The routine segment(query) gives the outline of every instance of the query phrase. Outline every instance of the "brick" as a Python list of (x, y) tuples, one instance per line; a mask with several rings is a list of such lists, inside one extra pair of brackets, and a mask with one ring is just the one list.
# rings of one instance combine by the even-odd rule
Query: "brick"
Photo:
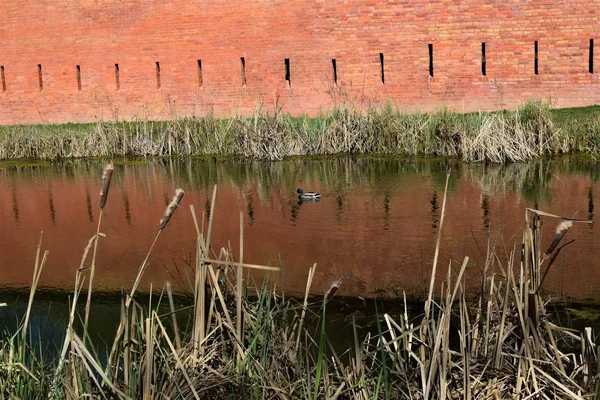
[[(529, 99), (552, 95), (557, 107), (582, 106), (600, 102), (600, 79), (588, 73), (589, 38), (600, 24), (598, 1), (572, 0), (567, 8), (557, 1), (483, 2), (479, 0), (455, 0), (396, 2), (384, 0), (278, 1), (134, 0), (126, 2), (115, 0), (75, 2), (63, 0), (0, 1), (0, 65), (5, 67), (6, 91), (0, 93), (0, 124), (86, 122), (117, 117), (127, 120), (146, 114), (152, 120), (214, 113), (219, 116), (249, 115), (259, 103), (268, 111), (280, 106), (285, 113), (314, 115), (345, 103), (360, 107), (392, 103), (407, 110), (431, 110), (446, 104), (460, 111), (488, 110), (515, 106)], [(434, 78), (428, 78), (428, 42), (434, 45)], [(533, 74), (533, 43), (539, 41), (539, 76)], [(481, 76), (481, 41), (486, 43), (487, 76)], [(337, 59), (338, 91), (332, 91), (332, 57)], [(290, 58), (291, 88), (286, 88), (284, 58)], [(240, 57), (245, 57), (247, 84), (241, 88)], [(385, 85), (381, 85), (379, 53), (385, 54)], [(82, 92), (77, 90), (75, 65), (81, 65)], [(44, 89), (39, 91), (37, 65), (42, 64)], [(157, 91), (155, 62), (161, 65), (161, 88)], [(199, 88), (197, 60), (202, 59), (203, 86)], [(116, 87), (114, 65), (119, 63), (120, 91)], [(596, 64), (600, 63), (600, 49), (595, 49)]]

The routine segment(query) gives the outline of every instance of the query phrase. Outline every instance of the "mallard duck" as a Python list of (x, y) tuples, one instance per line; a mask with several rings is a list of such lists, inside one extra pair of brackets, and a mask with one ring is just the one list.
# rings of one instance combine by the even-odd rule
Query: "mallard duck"
[(305, 200), (309, 200), (312, 199), (316, 200), (321, 198), (321, 194), (314, 192), (304, 192), (303, 189), (299, 189), (301, 188), (297, 189), (297, 193), (298, 193), (300, 198)]

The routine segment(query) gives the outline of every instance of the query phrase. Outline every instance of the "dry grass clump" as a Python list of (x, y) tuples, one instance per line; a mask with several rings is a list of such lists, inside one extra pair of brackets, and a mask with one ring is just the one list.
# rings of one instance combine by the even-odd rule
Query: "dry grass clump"
[[(552, 244), (546, 248), (542, 242), (543, 218), (562, 218), (536, 210), (527, 209), (522, 244), (503, 266), (490, 246), (483, 274), (481, 295), (467, 299), (464, 282), (468, 258), (456, 269), (450, 264), (444, 281), (435, 282), (446, 203), (445, 193), (428, 295), (420, 318), (408, 318), (408, 304), (399, 319), (387, 314), (377, 316), (377, 331), (361, 337), (354, 321), (348, 326), (354, 333), (353, 343), (341, 354), (335, 338), (326, 334), (327, 304), (343, 282), (335, 281), (320, 301), (308, 300), (316, 265), (309, 269), (304, 299), (284, 299), (267, 281), (278, 268), (244, 263), (243, 218), (240, 214), (240, 252), (236, 258), (229, 247), (216, 252), (211, 245), (214, 212), (207, 223), (197, 217), (193, 206), (189, 207), (197, 233), (194, 265), (192, 322), (189, 331), (178, 330), (172, 316), (181, 311), (174, 307), (170, 285), (166, 285), (170, 313), (159, 312), (162, 297), (151, 294), (148, 304), (141, 304), (134, 295), (149, 257), (142, 262), (133, 289), (122, 297), (120, 322), (113, 343), (105, 357), (98, 352), (85, 333), (75, 327), (75, 308), (88, 268), (80, 268), (76, 278), (70, 319), (62, 352), (57, 360), (42, 360), (26, 337), (27, 323), (22, 326), (22, 335), (4, 335), (0, 342), (0, 391), (4, 398), (70, 398), (189, 399), (193, 398), (370, 399), (490, 399), (523, 398), (573, 399), (593, 398), (598, 389), (598, 355), (591, 328), (581, 332), (555, 325), (547, 312), (540, 291), (545, 277), (562, 249), (560, 242), (576, 220), (561, 223)], [(47, 253), (41, 258), (40, 242), (30, 299), (31, 305)], [(165, 213), (171, 222), (184, 194), (178, 191)], [(263, 283), (255, 284), (245, 270), (265, 271)], [(103, 236), (95, 233), (84, 253), (82, 267), (90, 246)], [(166, 224), (163, 219), (148, 255)], [(211, 204), (215, 204), (217, 190), (215, 186)]]
[(441, 109), (433, 113), (406, 113), (390, 106), (363, 112), (350, 108), (340, 108), (317, 118), (293, 117), (279, 113), (270, 113), (259, 107), (251, 118), (216, 119), (213, 115), (165, 121), (99, 122), (95, 124), (66, 125), (18, 126), (0, 126), (0, 159), (32, 158), (39, 159), (53, 159), (79, 157), (205, 155), (242, 156), (262, 159), (277, 160), (292, 156), (323, 154), (386, 154), (405, 155), (428, 154), (460, 157), (466, 161), (485, 161), (499, 163), (528, 160), (547, 154), (574, 152), (600, 153), (600, 118), (566, 119), (558, 126), (547, 102), (527, 102), (514, 111), (461, 114), (449, 109)]

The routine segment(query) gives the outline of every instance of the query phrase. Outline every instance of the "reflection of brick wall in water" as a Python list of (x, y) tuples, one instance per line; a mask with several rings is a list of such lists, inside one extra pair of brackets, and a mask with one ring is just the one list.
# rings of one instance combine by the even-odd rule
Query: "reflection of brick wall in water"
[[(0, 2), (0, 61), (2, 80), (0, 87), (0, 124), (151, 118), (200, 115), (212, 110), (219, 115), (250, 114), (258, 104), (296, 114), (313, 114), (345, 102), (360, 105), (392, 103), (411, 109), (431, 109), (447, 103), (459, 110), (495, 109), (514, 106), (533, 97), (551, 98), (557, 106), (576, 106), (600, 103), (599, 84), (600, 65), (590, 74), (590, 48), (600, 26), (600, 8), (597, 1), (574, 0), (567, 3), (555, 1), (442, 0), (438, 1), (271, 1), (104, 1), (27, 0)], [(537, 40), (537, 76), (534, 67)]]

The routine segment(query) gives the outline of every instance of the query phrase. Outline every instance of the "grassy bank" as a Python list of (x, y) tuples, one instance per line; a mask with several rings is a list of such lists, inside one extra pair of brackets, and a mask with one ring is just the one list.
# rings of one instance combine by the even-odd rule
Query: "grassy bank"
[(0, 159), (32, 158), (37, 159), (52, 159), (78, 157), (203, 155), (238, 156), (275, 160), (287, 157), (305, 155), (356, 154), (427, 155), (458, 156), (467, 161), (487, 161), (497, 163), (526, 160), (557, 153), (579, 153), (600, 154), (600, 113), (597, 106), (580, 109), (551, 110), (547, 103), (530, 102), (513, 111), (489, 112), (462, 114), (446, 109), (431, 114), (419, 113), (408, 114), (391, 107), (361, 113), (348, 109), (340, 109), (316, 118), (287, 116), (258, 110), (249, 118), (217, 119), (210, 115), (202, 118), (171, 121), (98, 122), (93, 124), (63, 125), (0, 126)]
[[(479, 398), (490, 399), (521, 398), (580, 399), (593, 397), (598, 390), (598, 354), (591, 330), (578, 331), (556, 325), (546, 311), (546, 303), (541, 295), (544, 279), (562, 249), (563, 237), (573, 225), (563, 220), (551, 245), (541, 244), (542, 221), (558, 217), (527, 209), (522, 244), (511, 253), (508, 264), (501, 264), (493, 246), (489, 246), (479, 295), (469, 297), (463, 284), (468, 258), (448, 266), (445, 280), (437, 282), (439, 247), (444, 221), (448, 183), (446, 179), (437, 243), (428, 291), (420, 317), (378, 315), (376, 330), (362, 337), (354, 320), (347, 328), (353, 332), (353, 343), (345, 347), (326, 332), (327, 306), (343, 282), (335, 280), (321, 299), (309, 298), (316, 265), (307, 269), (306, 296), (299, 300), (287, 298), (269, 284), (269, 278), (278, 268), (249, 264), (244, 258), (243, 218), (240, 214), (240, 253), (234, 255), (230, 249), (215, 250), (211, 245), (212, 232), (219, 227), (213, 218), (197, 217), (194, 209), (176, 211), (185, 197), (178, 189), (157, 227), (157, 235), (140, 267), (136, 281), (122, 295), (120, 321), (114, 326), (115, 336), (103, 352), (88, 339), (87, 325), (95, 316), (89, 312), (93, 296), (93, 283), (97, 260), (102, 258), (102, 211), (111, 204), (108, 198), (113, 167), (106, 168), (101, 193), (98, 226), (83, 253), (75, 279), (69, 321), (58, 358), (43, 359), (28, 333), (31, 306), (49, 253), (44, 251), (41, 239), (36, 258), (28, 308), (19, 331), (4, 333), (0, 338), (0, 392), (3, 398), (73, 398), (190, 399), (194, 398), (305, 399), (432, 399)], [(136, 293), (156, 241), (170, 223), (184, 223), (184, 211), (196, 228), (196, 253), (190, 282), (194, 303), (189, 327), (178, 327), (175, 315), (180, 312), (174, 305), (169, 283), (161, 293), (144, 297), (143, 303)], [(264, 273), (264, 280), (256, 282), (249, 271)], [(77, 314), (76, 304), (86, 305), (83, 315)], [(211, 204), (215, 204), (217, 191), (214, 187)]]

